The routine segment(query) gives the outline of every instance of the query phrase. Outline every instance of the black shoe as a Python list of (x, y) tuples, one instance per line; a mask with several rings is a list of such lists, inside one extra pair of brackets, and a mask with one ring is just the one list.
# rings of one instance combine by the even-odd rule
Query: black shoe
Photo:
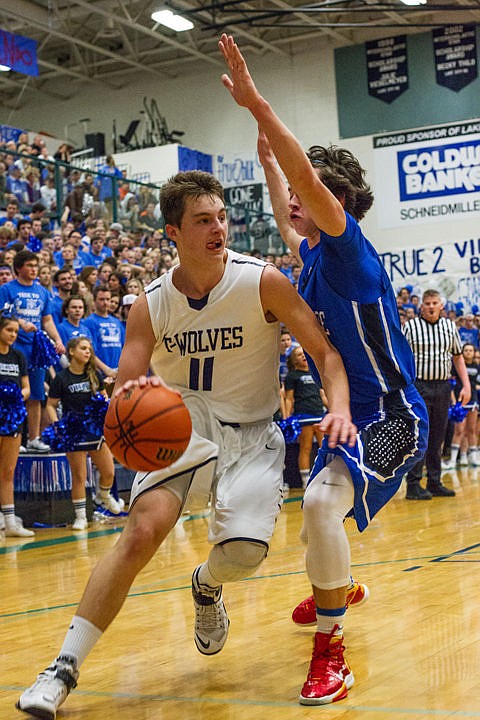
[(427, 489), (422, 488), (419, 484), (410, 485), (412, 486), (407, 485), (406, 500), (430, 500), (432, 497), (432, 493)]
[(447, 497), (452, 497), (456, 495), (455, 491), (446, 487), (441, 482), (437, 485), (428, 487), (428, 489), (430, 496)]

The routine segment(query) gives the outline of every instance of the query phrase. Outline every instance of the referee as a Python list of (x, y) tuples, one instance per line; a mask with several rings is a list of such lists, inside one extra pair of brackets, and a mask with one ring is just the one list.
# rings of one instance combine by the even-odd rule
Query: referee
[[(416, 387), (426, 403), (429, 419), (429, 429), (428, 446), (424, 460), (418, 462), (407, 475), (407, 489), (406, 498), (410, 500), (428, 500), (435, 496), (445, 497), (454, 496), (455, 492), (441, 484), (441, 453), (447, 425), (451, 394), (450, 380), (452, 367), (452, 359), (462, 386), (458, 400), (464, 405), (470, 400), (471, 390), (462, 350), (461, 341), (455, 323), (451, 320), (440, 316), (443, 306), (439, 292), (432, 289), (424, 291), (421, 308), (421, 316), (410, 320), (403, 326), (403, 331), (412, 349), (416, 365)], [(425, 489), (419, 484), (422, 478), (424, 462), (427, 470), (427, 484)]]

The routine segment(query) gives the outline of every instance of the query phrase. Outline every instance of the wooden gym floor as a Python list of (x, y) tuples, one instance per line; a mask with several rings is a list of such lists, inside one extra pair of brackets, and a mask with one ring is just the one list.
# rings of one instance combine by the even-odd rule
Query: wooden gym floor
[[(310, 592), (303, 565), (303, 549), (298, 537), (301, 525), (301, 494), (293, 491), (285, 503), (268, 558), (256, 576), (225, 587), (224, 595), (231, 622), (229, 639), (222, 653), (212, 657), (200, 656), (194, 645), (190, 577), (193, 568), (207, 556), (207, 522), (205, 516), (183, 517), (163, 547), (136, 580), (123, 609), (82, 667), (79, 685), (58, 713), (58, 720), (178, 720), (224, 720), (314, 718), (361, 720), (402, 720), (440, 718), (480, 718), (480, 468), (444, 473), (444, 482), (457, 490), (456, 498), (435, 498), (430, 501), (405, 501), (404, 487), (361, 536), (348, 520), (354, 576), (370, 586), (371, 598), (365, 606), (349, 609), (345, 626), (347, 655), (357, 680), (347, 699), (324, 707), (301, 707), (296, 700), (307, 671), (313, 630), (297, 628), (290, 620), (291, 609)], [(23, 718), (13, 707), (18, 695), (56, 655), (89, 573), (99, 556), (117, 540), (121, 526), (92, 524), (86, 533), (73, 533), (68, 529), (38, 530), (33, 542), (9, 538), (0, 543), (0, 719)]]

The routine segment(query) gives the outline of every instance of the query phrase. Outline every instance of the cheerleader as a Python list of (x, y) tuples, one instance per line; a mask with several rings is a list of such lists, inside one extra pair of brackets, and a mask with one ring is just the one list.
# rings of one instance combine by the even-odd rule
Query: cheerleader
[[(26, 409), (23, 414), (20, 406), (18, 415), (19, 423), (13, 427), (6, 419), (6, 413), (2, 412), (2, 418), (0, 424), (0, 502), (1, 506), (0, 527), (4, 527), (6, 536), (17, 537), (29, 537), (34, 536), (34, 532), (23, 527), (21, 519), (15, 516), (14, 499), (14, 472), (18, 458), (21, 440), (22, 418), (26, 417)], [(10, 394), (12, 384), (16, 385), (21, 394), (20, 405), (24, 404), (30, 394), (30, 389), (26, 359), (22, 352), (12, 347), (18, 335), (19, 324), (16, 318), (0, 312), (0, 383), (2, 403), (8, 392), (10, 408), (13, 401)]]
[[(63, 415), (74, 413), (83, 418), (86, 407), (91, 403), (93, 394), (100, 393), (106, 395), (103, 382), (95, 368), (95, 356), (90, 340), (82, 336), (71, 338), (66, 348), (69, 366), (56, 375), (52, 382), (47, 403), (47, 414), (52, 423), (58, 420), (57, 409), (61, 401)], [(86, 500), (87, 454), (89, 454), (100, 475), (98, 493), (101, 506), (114, 514), (119, 514), (122, 509), (120, 504), (110, 493), (114, 478), (114, 465), (112, 456), (101, 434), (91, 434), (76, 445), (73, 450), (66, 452), (72, 476), (72, 498), (75, 514), (75, 518), (72, 528), (76, 530), (85, 530), (88, 525), (86, 514)]]
[[(310, 373), (307, 360), (302, 347), (298, 346), (293, 348), (287, 358), (287, 364), (288, 372), (285, 379), (285, 418), (294, 415), (305, 415), (320, 418), (325, 414), (327, 401), (325, 393), (315, 382)], [(323, 440), (323, 434), (318, 424), (303, 425), (298, 439), (299, 445), (298, 466), (303, 489), (306, 489), (310, 473), (310, 461), (314, 436), (320, 448)]]
[[(462, 351), (471, 387), (471, 401), (464, 406), (469, 412), (461, 422), (456, 422), (451, 447), (451, 455), (450, 460), (442, 464), (442, 469), (454, 469), (457, 463), (461, 466), (480, 466), (480, 461), (477, 438), (478, 402), (477, 404), (477, 387), (480, 377), (480, 368), (475, 359), (475, 346), (467, 341), (463, 346)], [(452, 375), (458, 380), (453, 390), (456, 403), (459, 399), (459, 386), (461, 390), (455, 367)]]

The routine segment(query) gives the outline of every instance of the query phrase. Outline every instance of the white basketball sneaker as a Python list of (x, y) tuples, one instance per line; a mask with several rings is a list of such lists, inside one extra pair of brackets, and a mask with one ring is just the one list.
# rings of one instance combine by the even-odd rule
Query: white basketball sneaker
[(54, 663), (39, 674), (34, 684), (22, 693), (16, 705), (18, 709), (43, 720), (55, 720), (57, 710), (67, 697), (71, 690), (76, 687), (79, 674), (76, 668), (75, 658), (67, 655), (62, 655), (57, 658)]
[(123, 505), (118, 501), (109, 493), (107, 496), (103, 498), (99, 496), (94, 499), (99, 503), (100, 508), (103, 508), (109, 511), (113, 514), (116, 515), (120, 514), (123, 510), (124, 504), (122, 500)]
[(192, 593), (195, 609), (195, 643), (200, 653), (207, 655), (212, 655), (221, 651), (227, 639), (229, 627), (229, 619), (222, 598), (222, 586), (215, 588), (200, 584), (198, 580), (198, 573), (200, 566), (198, 566), (192, 576)]

